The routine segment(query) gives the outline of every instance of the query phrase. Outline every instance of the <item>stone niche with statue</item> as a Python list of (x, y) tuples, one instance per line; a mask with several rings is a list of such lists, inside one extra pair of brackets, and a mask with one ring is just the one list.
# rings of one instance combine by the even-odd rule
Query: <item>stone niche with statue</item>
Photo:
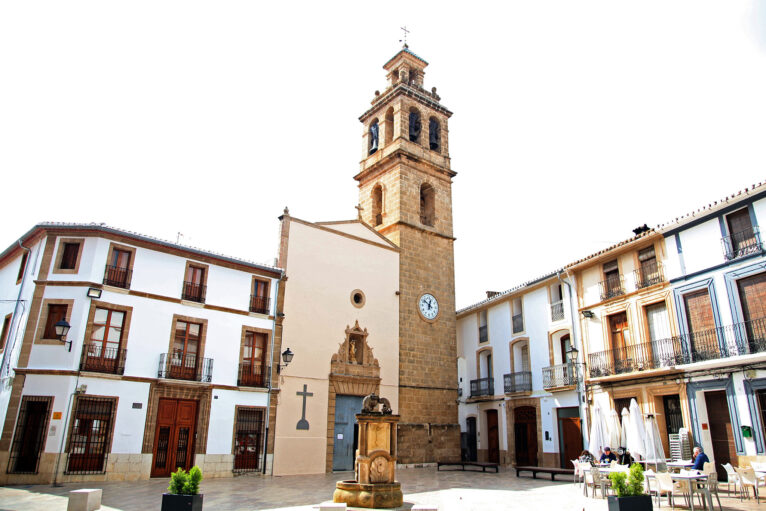
[(369, 508), (395, 508), (403, 505), (403, 496), (400, 483), (395, 481), (397, 428), (400, 417), (392, 414), (388, 400), (373, 393), (364, 398), (362, 412), (356, 415), (359, 430), (355, 466), (355, 481), (337, 481), (333, 498), (333, 502), (344, 503), (350, 506)]

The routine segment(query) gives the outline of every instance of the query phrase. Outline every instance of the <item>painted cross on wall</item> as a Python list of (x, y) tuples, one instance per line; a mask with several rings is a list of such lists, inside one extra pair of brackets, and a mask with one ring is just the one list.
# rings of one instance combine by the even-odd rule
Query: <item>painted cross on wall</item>
[(303, 392), (296, 392), (296, 395), (303, 397), (302, 408), (302, 417), (298, 422), (296, 426), (296, 430), (309, 430), (309, 422), (305, 419), (306, 411), (306, 397), (312, 397), (313, 393), (307, 391), (307, 384), (303, 384)]

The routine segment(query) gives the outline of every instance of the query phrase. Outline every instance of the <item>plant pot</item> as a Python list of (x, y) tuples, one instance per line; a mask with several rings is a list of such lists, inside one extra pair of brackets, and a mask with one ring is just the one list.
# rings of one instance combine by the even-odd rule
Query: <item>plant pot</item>
[(639, 496), (622, 497), (610, 496), (608, 498), (608, 511), (651, 511), (653, 508), (651, 496), (647, 495), (643, 495)]
[(164, 493), (162, 499), (161, 511), (202, 511), (203, 507), (203, 494), (191, 495), (185, 495)]

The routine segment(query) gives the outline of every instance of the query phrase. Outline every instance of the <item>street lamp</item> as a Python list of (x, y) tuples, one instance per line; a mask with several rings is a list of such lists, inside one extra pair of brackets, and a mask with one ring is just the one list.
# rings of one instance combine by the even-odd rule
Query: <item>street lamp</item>
[(281, 368), (286, 368), (293, 359), (294, 354), (289, 347), (281, 354), (283, 364), (278, 364), (277, 369), (278, 374), (281, 373)]
[(68, 345), (68, 351), (71, 353), (72, 341), (67, 341), (66, 337), (71, 327), (69, 323), (63, 318), (54, 325), (55, 334), (59, 337), (60, 341)]

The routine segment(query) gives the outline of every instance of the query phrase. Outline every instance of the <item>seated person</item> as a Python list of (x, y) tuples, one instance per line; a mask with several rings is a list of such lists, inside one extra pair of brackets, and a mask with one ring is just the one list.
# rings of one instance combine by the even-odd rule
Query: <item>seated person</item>
[(618, 463), (622, 465), (631, 465), (634, 461), (628, 450), (624, 448), (618, 448), (617, 454), (618, 458)]
[(593, 463), (594, 459), (593, 455), (587, 450), (583, 450), (581, 454), (578, 459), (579, 461), (584, 462)]
[(696, 446), (698, 447), (694, 447), (693, 453), (693, 457), (694, 463), (691, 470), (697, 470), (702, 471), (704, 467), (704, 463), (709, 462), (709, 458), (707, 456), (703, 451), (702, 447)]
[(604, 447), (603, 453), (600, 458), (600, 463), (610, 463), (613, 461), (617, 461), (617, 456), (613, 453), (611, 451), (610, 447), (606, 446), (608, 447)]

